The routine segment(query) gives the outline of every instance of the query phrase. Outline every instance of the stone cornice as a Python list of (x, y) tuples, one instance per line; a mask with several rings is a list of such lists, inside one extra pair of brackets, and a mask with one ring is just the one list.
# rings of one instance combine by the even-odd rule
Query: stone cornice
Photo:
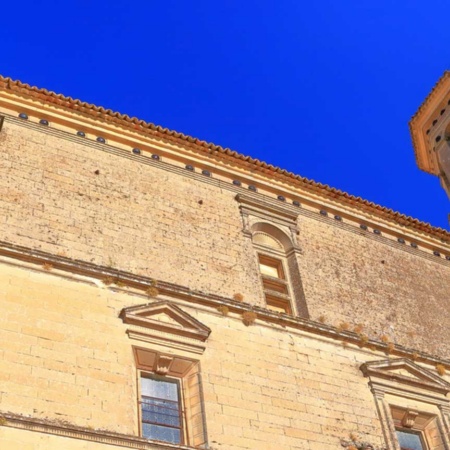
[(142, 450), (190, 450), (194, 447), (161, 443), (152, 442), (146, 439), (130, 435), (121, 434), (108, 431), (80, 427), (64, 422), (53, 421), (49, 419), (44, 420), (0, 411), (0, 426), (14, 428), (34, 432), (93, 442), (120, 447)]
[[(396, 344), (385, 343), (350, 331), (343, 331), (333, 326), (313, 321), (308, 319), (275, 312), (264, 308), (217, 295), (194, 291), (186, 287), (158, 280), (158, 291), (162, 298), (172, 301), (182, 302), (188, 305), (199, 305), (216, 310), (220, 306), (226, 306), (230, 312), (240, 315), (248, 311), (254, 311), (257, 316), (257, 322), (271, 326), (289, 327), (294, 330), (298, 330), (353, 345), (359, 348), (380, 351), (432, 365), (442, 364), (450, 371), (450, 360), (437, 357), (430, 354)], [(154, 285), (154, 279), (107, 267), (54, 255), (44, 252), (14, 245), (0, 241), (0, 256), (10, 258), (10, 265), (18, 260), (31, 264), (34, 270), (39, 270), (48, 274), (65, 278), (69, 273), (81, 277), (76, 281), (83, 281), (95, 284), (93, 280), (102, 281), (106, 279), (117, 281), (120, 286), (110, 287), (114, 290), (145, 298), (149, 298), (145, 292), (148, 288)], [(51, 266), (51, 271), (44, 269), (45, 265)], [(4, 259), (0, 262), (7, 263), (8, 261)]]

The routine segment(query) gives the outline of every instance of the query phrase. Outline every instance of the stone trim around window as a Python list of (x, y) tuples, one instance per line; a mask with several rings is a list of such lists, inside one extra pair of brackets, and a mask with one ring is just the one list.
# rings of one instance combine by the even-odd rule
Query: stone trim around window
[(398, 359), (367, 362), (360, 367), (365, 377), (369, 378), (369, 386), (373, 394), (388, 450), (401, 450), (397, 436), (398, 431), (419, 435), (424, 448), (428, 450), (450, 450), (450, 399), (446, 397), (450, 390), (450, 384), (440, 377), (429, 370), (407, 359), (400, 358)]
[(258, 222), (265, 222), (280, 227), (284, 230), (284, 234), (287, 234), (289, 241), (289, 246), (294, 251), (302, 253), (297, 242), (298, 228), (297, 224), (298, 212), (285, 205), (282, 206), (259, 198), (258, 199), (248, 195), (238, 194), (235, 198), (238, 203), (242, 219), (244, 236), (252, 237), (253, 232), (252, 225)]
[(180, 415), (182, 422), (180, 427), (182, 436), (179, 445), (189, 445), (195, 448), (207, 448), (207, 434), (204, 407), (202, 380), (199, 361), (175, 355), (144, 348), (134, 347), (133, 351), (138, 372), (138, 392), (140, 435), (143, 436), (143, 417), (142, 404), (143, 396), (141, 386), (142, 378), (157, 378), (161, 380), (176, 381), (180, 389)]
[(95, 430), (88, 428), (81, 427), (67, 423), (62, 423), (56, 420), (46, 419), (39, 419), (11, 413), (4, 413), (0, 411), (0, 417), (3, 419), (0, 427), (6, 427), (24, 430), (39, 434), (50, 435), (80, 441), (94, 442), (100, 444), (115, 446), (119, 448), (127, 448), (139, 450), (192, 450), (196, 447), (161, 443), (151, 442), (143, 438), (130, 435), (123, 434), (102, 430)]

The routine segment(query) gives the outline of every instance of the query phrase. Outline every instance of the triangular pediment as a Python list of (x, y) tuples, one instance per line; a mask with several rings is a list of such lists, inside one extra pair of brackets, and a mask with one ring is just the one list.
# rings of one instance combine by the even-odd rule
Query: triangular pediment
[(212, 330), (202, 323), (173, 303), (166, 301), (162, 301), (149, 304), (135, 306), (123, 309), (120, 315), (124, 323), (130, 326), (127, 332), (129, 337), (150, 342), (155, 342), (162, 343), (168, 346), (180, 348), (180, 346), (190, 348), (204, 349), (204, 344)]
[(422, 367), (410, 360), (403, 358), (393, 360), (389, 360), (374, 361), (363, 364), (360, 368), (365, 376), (370, 378), (372, 382), (379, 380), (384, 380), (391, 381), (406, 385), (414, 386), (437, 391), (446, 394), (450, 391), (450, 384), (444, 380), (439, 376), (431, 371)]

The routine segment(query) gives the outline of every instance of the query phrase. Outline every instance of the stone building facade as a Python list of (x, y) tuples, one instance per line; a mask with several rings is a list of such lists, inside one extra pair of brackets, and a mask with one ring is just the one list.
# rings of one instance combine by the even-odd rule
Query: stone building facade
[[(450, 315), (448, 306), (450, 279), (450, 233), (401, 214), (223, 148), (142, 121), (5, 78), (0, 78), (0, 448), (8, 450), (110, 450), (122, 448), (145, 449), (282, 450), (383, 449), (450, 449)], [(446, 73), (410, 124), (419, 164), (427, 160), (430, 122), (444, 131), (450, 93)], [(434, 167), (444, 167), (446, 155), (441, 149)], [(445, 187), (444, 170), (436, 169)]]

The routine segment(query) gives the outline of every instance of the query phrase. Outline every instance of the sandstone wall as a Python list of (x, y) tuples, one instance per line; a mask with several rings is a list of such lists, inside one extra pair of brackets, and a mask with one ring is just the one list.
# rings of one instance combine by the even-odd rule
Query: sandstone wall
[(352, 328), (358, 324), (364, 324), (366, 334), (379, 338), (383, 336), (394, 342), (445, 357), (450, 357), (450, 315), (448, 311), (448, 301), (450, 289), (450, 266), (436, 258), (423, 256), (423, 252), (415, 251), (403, 244), (392, 243), (362, 231), (346, 230), (302, 216), (299, 220), (301, 229), (299, 240), (303, 249), (303, 254), (299, 261), (307, 303), (313, 318), (325, 316), (325, 322), (336, 325), (347, 322)]
[[(204, 176), (186, 171), (183, 164), (173, 168), (163, 162), (144, 163), (129, 152), (119, 151), (107, 152), (102, 144), (87, 145), (84, 140), (62, 133), (53, 134), (7, 121), (0, 136), (1, 157), (0, 162), (0, 226), (1, 240), (170, 282), (208, 293), (232, 298), (235, 293), (243, 294), (245, 302), (263, 305), (256, 257), (249, 239), (242, 233), (242, 222), (235, 196), (241, 189)], [(372, 234), (343, 228), (338, 222), (298, 211), (299, 243), (303, 253), (297, 257), (307, 305), (312, 319), (324, 316), (329, 324), (344, 322), (354, 325), (362, 322), (371, 337), (386, 335), (389, 339), (407, 346), (449, 357), (450, 316), (447, 312), (448, 289), (450, 285), (450, 262)]]
[[(241, 449), (334, 449), (352, 433), (358, 433), (374, 445), (381, 445), (381, 432), (373, 396), (359, 368), (362, 362), (385, 358), (385, 354), (352, 348), (344, 348), (341, 343), (292, 329), (270, 326), (259, 320), (247, 328), (238, 315), (223, 316), (214, 308), (198, 308), (182, 302), (178, 306), (212, 329), (203, 355), (196, 355), (201, 364), (207, 428), (212, 448)], [(61, 278), (57, 273), (0, 264), (0, 305), (2, 312), (0, 319), (0, 410), (54, 422), (138, 436), (136, 369), (132, 351), (133, 342), (125, 333), (125, 327), (118, 315), (123, 307), (147, 303), (148, 298), (89, 283)], [(29, 438), (29, 433), (0, 427), (0, 442), (10, 442), (8, 449), (35, 450), (58, 448), (101, 449), (108, 446), (75, 440), (67, 447), (63, 447), (60, 438), (50, 436)], [(177, 350), (166, 348), (165, 352), (179, 354)]]

